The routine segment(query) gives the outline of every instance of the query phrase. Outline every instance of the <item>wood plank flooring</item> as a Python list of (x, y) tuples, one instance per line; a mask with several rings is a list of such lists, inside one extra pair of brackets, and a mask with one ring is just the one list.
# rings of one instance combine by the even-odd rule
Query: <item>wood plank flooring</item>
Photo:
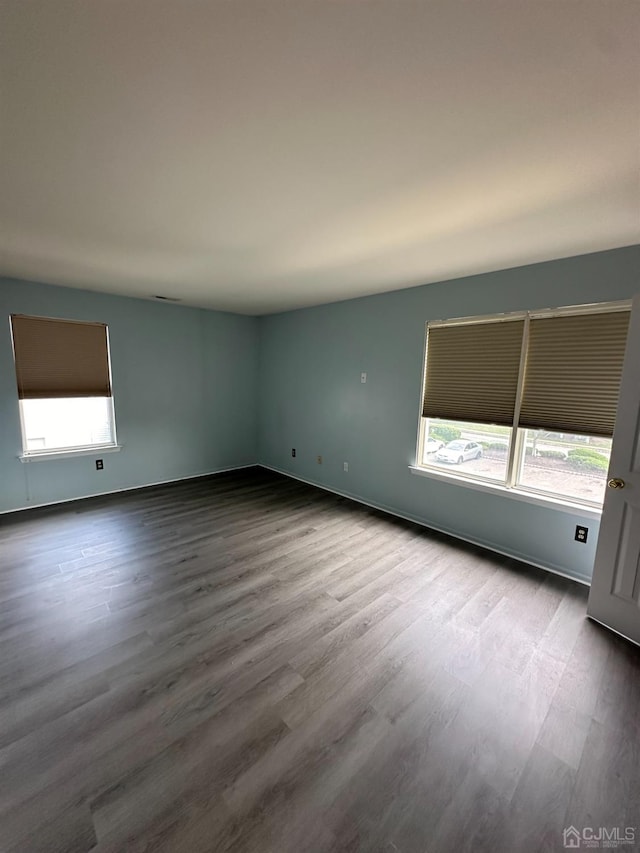
[(6, 517), (0, 521), (0, 845), (1, 853), (119, 853), (123, 851), (170, 853), (381, 851), (388, 853), (526, 852), (563, 850), (563, 827), (633, 827), (640, 841), (640, 657), (637, 649), (585, 619), (584, 587), (257, 468), (225, 475)]

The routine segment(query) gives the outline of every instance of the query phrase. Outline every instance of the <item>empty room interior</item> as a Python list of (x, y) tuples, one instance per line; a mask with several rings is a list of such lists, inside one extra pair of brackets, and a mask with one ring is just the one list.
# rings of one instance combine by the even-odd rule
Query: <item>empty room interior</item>
[(0, 13), (0, 853), (538, 853), (571, 849), (640, 850), (640, 8), (637, 0), (342, 2), (171, 0), (1, 0)]

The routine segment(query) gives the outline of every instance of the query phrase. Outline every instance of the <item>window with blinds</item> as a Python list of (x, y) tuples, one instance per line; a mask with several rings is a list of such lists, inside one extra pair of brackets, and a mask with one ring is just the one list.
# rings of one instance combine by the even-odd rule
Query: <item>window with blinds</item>
[(115, 430), (109, 356), (108, 330), (105, 324), (62, 319), (11, 315), (11, 325), (17, 385), (23, 435), (23, 456), (53, 454), (57, 452), (115, 446)]
[(522, 346), (524, 319), (447, 326), (441, 324), (428, 330), (428, 350), (423, 401), (423, 417), (446, 418), (455, 420), (509, 425), (513, 423)]
[(629, 319), (629, 310), (601, 313), (590, 313), (530, 318), (523, 391), (518, 424), (523, 427), (598, 436), (613, 436)]
[(575, 306), (563, 309), (430, 323), (427, 328), (418, 465), (431, 469), (535, 491), (593, 505), (602, 503), (624, 358), (630, 307), (626, 302), (596, 306)]

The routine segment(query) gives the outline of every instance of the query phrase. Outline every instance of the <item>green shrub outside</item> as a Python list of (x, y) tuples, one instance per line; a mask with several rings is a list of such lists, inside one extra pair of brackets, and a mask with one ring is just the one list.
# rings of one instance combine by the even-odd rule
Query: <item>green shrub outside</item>
[(481, 441), (480, 443), (485, 450), (490, 450), (490, 451), (506, 453), (508, 449), (508, 445), (506, 443), (498, 441)]
[(608, 459), (596, 451), (586, 448), (579, 448), (569, 451), (568, 456), (568, 460), (572, 466), (584, 470), (590, 470), (607, 471), (609, 464)]
[(461, 438), (461, 432), (458, 428), (446, 425), (437, 425), (430, 428), (429, 433), (429, 437), (442, 441), (446, 444), (451, 441)]
[(576, 448), (569, 451), (568, 456), (573, 457), (594, 458), (600, 460), (605, 459), (604, 455), (598, 451), (590, 448)]
[(542, 458), (546, 458), (567, 459), (567, 453), (561, 450), (547, 449), (537, 449), (537, 456)]

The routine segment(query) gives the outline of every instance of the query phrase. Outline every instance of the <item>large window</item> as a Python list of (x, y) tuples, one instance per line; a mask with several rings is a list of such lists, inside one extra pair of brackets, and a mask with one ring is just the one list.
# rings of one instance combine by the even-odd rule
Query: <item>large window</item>
[(472, 481), (482, 481), (521, 491), (590, 506), (601, 506), (604, 495), (629, 315), (628, 303), (610, 304), (440, 322), (428, 325), (422, 412), (418, 450), (418, 466), (432, 473)]
[(116, 440), (110, 372), (107, 327), (103, 324), (14, 315), (11, 320), (17, 383), (22, 427), (24, 458), (34, 458), (64, 452), (116, 447)]

